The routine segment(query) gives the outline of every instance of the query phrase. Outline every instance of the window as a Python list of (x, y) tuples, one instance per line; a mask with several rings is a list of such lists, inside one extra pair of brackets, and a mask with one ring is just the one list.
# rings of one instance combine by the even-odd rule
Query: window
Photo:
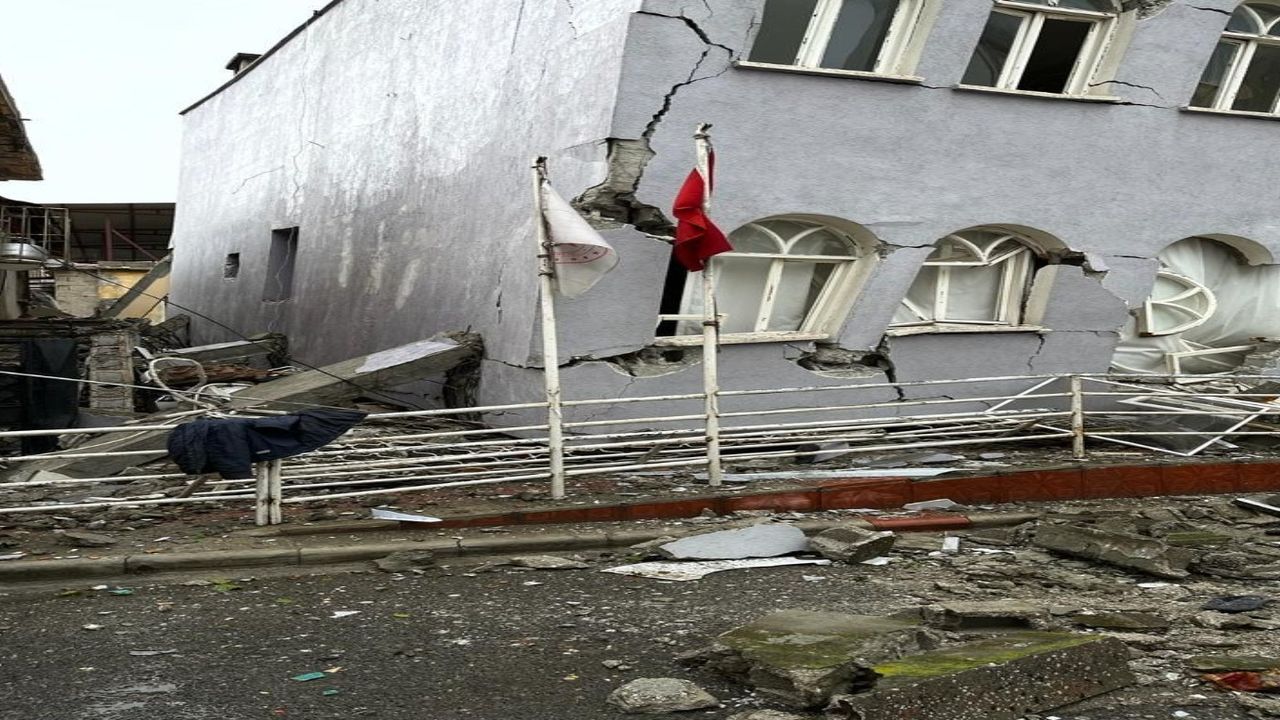
[(889, 74), (905, 73), (906, 51), (919, 22), (924, 0), (767, 0), (760, 28), (748, 59), (751, 63)]
[(224, 262), (223, 275), (224, 279), (233, 279), (239, 276), (240, 264), (240, 253), (228, 253)]
[(1267, 3), (1249, 3), (1240, 6), (1232, 15), (1189, 104), (1193, 107), (1274, 114), (1280, 111), (1280, 6)]
[(1106, 48), (1111, 41), (1119, 17), (1110, 0), (997, 0), (962, 80), (962, 85), (981, 86), (1058, 94), (1083, 95), (1088, 93), (1099, 68)]
[(293, 280), (297, 251), (298, 227), (292, 228), (273, 230), (268, 260), (267, 275), (263, 293), (263, 302), (276, 302), (288, 300), (293, 296)]
[[(827, 338), (836, 331), (853, 298), (862, 270), (870, 267), (874, 257), (864, 257), (860, 244), (851, 235), (826, 224), (803, 219), (777, 218), (749, 223), (729, 235), (734, 251), (714, 257), (717, 308), (723, 319), (721, 330), (726, 341), (774, 340)], [(701, 340), (701, 321), (687, 318), (703, 314), (700, 274), (678, 271), (686, 276), (677, 308), (664, 308), (664, 312), (678, 309), (678, 314), (662, 315), (658, 335), (668, 336), (669, 344), (680, 344), (683, 335), (690, 341)]]
[(1024, 305), (1030, 289), (1036, 254), (1023, 238), (1012, 234), (991, 230), (972, 230), (947, 236), (937, 243), (934, 250), (926, 260), (894, 318), (893, 326), (899, 328), (950, 325), (986, 327), (993, 326), (1017, 326), (1021, 324)]

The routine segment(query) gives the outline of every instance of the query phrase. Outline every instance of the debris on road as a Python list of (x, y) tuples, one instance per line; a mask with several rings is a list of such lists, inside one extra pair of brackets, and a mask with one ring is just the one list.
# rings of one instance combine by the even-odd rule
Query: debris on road
[(61, 533), (60, 540), (62, 544), (74, 547), (96, 548), (103, 547), (108, 547), (117, 543), (116, 539), (106, 535), (84, 531), (72, 530), (68, 530)]
[(1021, 600), (1011, 599), (987, 601), (954, 601), (922, 607), (921, 612), (926, 624), (940, 629), (954, 631), (1012, 629), (1037, 629), (1049, 627), (1049, 611), (1045, 606)]
[(1271, 693), (1280, 692), (1280, 668), (1274, 668), (1263, 672), (1249, 671), (1238, 671), (1222, 673), (1213, 673), (1202, 675), (1203, 679), (1222, 689), (1243, 692), (1256, 692)]
[(663, 556), (676, 560), (722, 560), (775, 557), (806, 551), (809, 547), (809, 543), (802, 530), (792, 525), (776, 523), (762, 523), (742, 528), (718, 531), (690, 536), (659, 546), (658, 550)]
[(961, 504), (946, 498), (915, 502), (907, 503), (902, 506), (904, 510), (915, 512), (934, 510), (948, 510), (963, 506)]
[(382, 508), (373, 508), (370, 516), (374, 519), (399, 521), (400, 522), (423, 523), (433, 523), (442, 522), (441, 518), (430, 516), (411, 513), (400, 512)]
[(809, 540), (810, 549), (831, 560), (847, 563), (859, 563), (883, 556), (889, 552), (896, 540), (895, 533), (888, 531), (871, 531), (855, 525), (842, 525), (822, 531)]
[(674, 581), (691, 581), (700, 579), (712, 573), (733, 570), (776, 567), (796, 565), (831, 565), (831, 560), (782, 557), (784, 558), (761, 558), (730, 560), (717, 560), (697, 562), (647, 562), (602, 569), (602, 572)]
[(376, 567), (383, 572), (394, 573), (406, 572), (432, 566), (435, 564), (435, 554), (429, 550), (405, 550), (391, 553), (386, 556), (373, 561)]
[(608, 702), (629, 714), (661, 714), (696, 710), (719, 706), (719, 700), (697, 685), (687, 680), (671, 678), (641, 678), (630, 682), (614, 690), (608, 697)]
[(1181, 579), (1188, 577), (1187, 568), (1194, 555), (1185, 549), (1172, 547), (1157, 539), (1131, 534), (1075, 525), (1041, 524), (1036, 530), (1033, 541), (1036, 546), (1065, 555), (1093, 560), (1164, 578)]
[(550, 555), (538, 555), (536, 556), (518, 556), (509, 558), (505, 564), (518, 567), (542, 570), (564, 570), (587, 569), (592, 566), (579, 561)]
[(291, 680), (301, 682), (307, 682), (325, 678), (327, 676), (325, 672), (316, 671), (314, 672), (309, 672), (290, 677)]
[(1241, 596), (1226, 596), (1214, 598), (1202, 605), (1201, 609), (1226, 613), (1239, 613), (1250, 612), (1262, 609), (1271, 603), (1271, 599), (1265, 596), (1251, 595), (1243, 595)]

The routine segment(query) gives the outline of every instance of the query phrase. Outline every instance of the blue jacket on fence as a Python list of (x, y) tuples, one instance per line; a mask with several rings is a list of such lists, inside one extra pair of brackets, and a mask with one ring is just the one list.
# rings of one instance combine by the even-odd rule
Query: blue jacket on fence
[(248, 479), (254, 477), (253, 465), (258, 462), (294, 456), (315, 450), (333, 441), (362, 420), (367, 413), (345, 410), (304, 410), (292, 415), (257, 418), (216, 418), (195, 420), (175, 428), (168, 437), (167, 447), (170, 458), (189, 476), (216, 472), (224, 479)]

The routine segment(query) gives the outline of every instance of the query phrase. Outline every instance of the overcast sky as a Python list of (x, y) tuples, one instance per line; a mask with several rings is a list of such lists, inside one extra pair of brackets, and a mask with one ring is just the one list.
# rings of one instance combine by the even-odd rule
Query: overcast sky
[(224, 66), (235, 52), (263, 52), (325, 4), (328, 0), (0, 0), (0, 12), (5, 30), (0, 46), (0, 73), (21, 110), (44, 171), (43, 182), (0, 182), (0, 196), (48, 204), (78, 202), (162, 202), (175, 200), (181, 126), (178, 112), (209, 92), (231, 76)]

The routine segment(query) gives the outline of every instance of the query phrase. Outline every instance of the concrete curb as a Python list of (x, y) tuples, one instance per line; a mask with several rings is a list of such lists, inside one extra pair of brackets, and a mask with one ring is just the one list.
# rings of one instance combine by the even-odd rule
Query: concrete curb
[[(0, 565), (0, 583), (83, 579), (224, 568), (247, 568), (267, 566), (322, 566), (375, 560), (402, 550), (429, 550), (441, 557), (483, 556), (625, 547), (660, 538), (673, 533), (651, 530), (616, 530), (578, 533), (549, 533), (520, 537), (478, 537), (453, 540), (411, 541), (357, 545), (340, 545), (310, 548), (266, 549), (147, 554), (95, 559), (10, 561)], [(1040, 516), (1030, 513), (989, 513), (967, 516), (939, 514), (909, 518), (861, 518), (837, 521), (804, 520), (793, 523), (810, 535), (837, 525), (854, 524), (870, 529), (891, 529), (903, 532), (930, 532), (1014, 525), (1036, 520)], [(890, 526), (883, 525), (888, 520), (904, 521)]]

